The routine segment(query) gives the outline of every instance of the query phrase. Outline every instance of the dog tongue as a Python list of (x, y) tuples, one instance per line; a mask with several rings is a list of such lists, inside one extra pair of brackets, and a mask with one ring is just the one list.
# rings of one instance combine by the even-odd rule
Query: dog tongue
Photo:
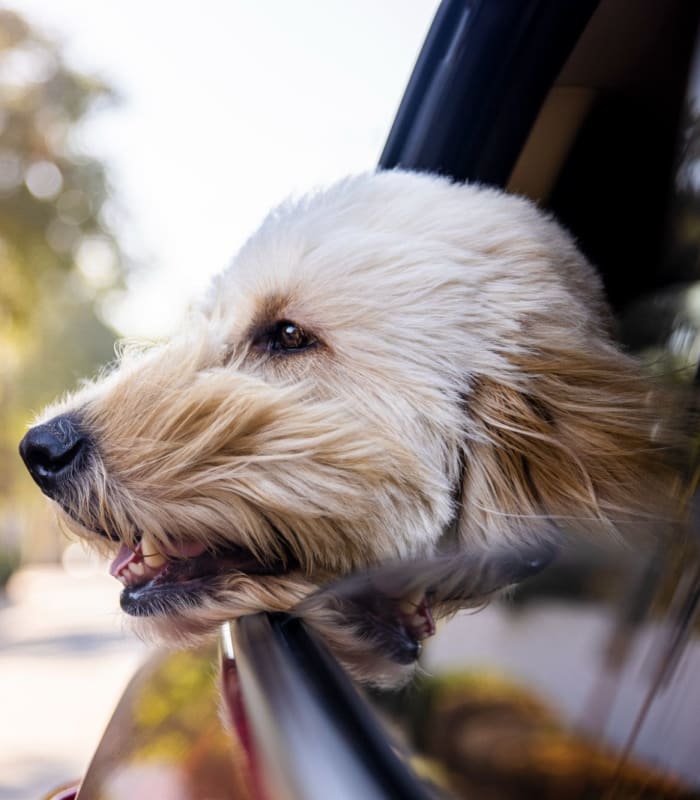
[(137, 553), (126, 545), (126, 544), (122, 544), (116, 557), (112, 562), (110, 568), (110, 576), (117, 577), (123, 568), (136, 558)]

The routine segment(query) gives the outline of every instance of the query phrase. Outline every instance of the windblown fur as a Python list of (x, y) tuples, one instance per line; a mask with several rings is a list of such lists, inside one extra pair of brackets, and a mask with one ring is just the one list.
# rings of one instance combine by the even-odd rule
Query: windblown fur
[[(209, 292), (208, 298), (171, 340), (144, 350), (125, 349), (109, 374), (46, 412), (76, 414), (94, 442), (97, 454), (63, 497), (66, 525), (99, 545), (98, 529), (134, 547), (144, 530), (167, 552), (177, 545), (200, 541), (213, 551), (232, 543), (247, 548), (262, 562), (287, 565), (279, 574), (217, 576), (215, 592), (143, 621), (168, 636), (185, 639), (211, 631), (222, 620), (260, 610), (290, 610), (332, 578), (387, 561), (428, 558), (449, 547), (476, 557), (506, 547), (530, 547), (580, 536), (639, 540), (661, 518), (670, 520), (673, 437), (639, 365), (614, 343), (598, 277), (563, 230), (526, 201), (494, 190), (456, 184), (431, 176), (389, 171), (352, 178), (273, 211)], [(266, 332), (286, 319), (313, 336), (313, 346), (285, 353), (266, 346)], [(307, 600), (306, 615), (349, 653), (337, 615)], [(357, 658), (354, 672), (367, 673)]]

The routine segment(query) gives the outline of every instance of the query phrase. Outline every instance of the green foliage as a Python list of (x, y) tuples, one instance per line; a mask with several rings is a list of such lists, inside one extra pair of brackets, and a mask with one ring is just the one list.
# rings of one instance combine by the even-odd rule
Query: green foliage
[(15, 548), (0, 548), (0, 591), (4, 588), (13, 573), (19, 565), (19, 553)]
[(100, 221), (100, 214), (108, 194), (108, 186), (103, 165), (79, 151), (76, 145), (76, 129), (87, 114), (97, 106), (114, 101), (114, 93), (101, 81), (73, 71), (65, 64), (57, 46), (34, 33), (17, 14), (0, 10), (0, 86), (4, 103), (0, 120), (0, 268), (3, 278), (0, 287), (0, 336), (28, 334), (36, 324), (37, 308), (47, 301), (47, 291), (54, 301), (57, 284), (75, 269), (76, 256), (94, 237), (117, 258), (117, 248), (113, 236)]
[(187, 651), (162, 653), (148, 660), (132, 680), (121, 699), (89, 768), (83, 786), (91, 797), (107, 797), (107, 787), (119, 784), (128, 787), (145, 786), (144, 775), (169, 778), (168, 783), (180, 791), (171, 791), (172, 795), (220, 800), (251, 797), (247, 755), (240, 737), (221, 722), (224, 718), (216, 677), (217, 659), (214, 648), (209, 646)]
[(29, 487), (15, 449), (27, 421), (46, 403), (112, 358), (114, 335), (101, 321), (94, 310), (105, 293), (121, 285), (124, 271), (123, 259), (116, 236), (104, 221), (111, 196), (105, 165), (80, 148), (81, 123), (116, 100), (115, 92), (98, 78), (75, 71), (65, 61), (58, 45), (37, 34), (20, 15), (0, 8), (0, 290), (0, 551), (3, 545), (3, 513), (14, 504), (17, 491)]

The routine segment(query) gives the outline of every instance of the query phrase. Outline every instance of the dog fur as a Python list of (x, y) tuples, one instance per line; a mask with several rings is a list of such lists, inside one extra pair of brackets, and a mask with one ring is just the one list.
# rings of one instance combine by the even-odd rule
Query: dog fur
[[(116, 548), (93, 533), (100, 529), (134, 548), (145, 530), (165, 554), (197, 541), (212, 549), (241, 544), (263, 563), (288, 564), (281, 574), (216, 576), (216, 591), (143, 620), (166, 637), (182, 640), (208, 633), (224, 620), (260, 610), (291, 610), (332, 578), (388, 561), (428, 558), (449, 546), (476, 558), (498, 549), (563, 543), (579, 536), (638, 541), (661, 519), (672, 517), (674, 433), (660, 415), (655, 390), (614, 340), (599, 278), (563, 229), (527, 201), (496, 190), (452, 183), (440, 177), (391, 171), (354, 177), (275, 209), (212, 286), (207, 298), (171, 340), (146, 348), (124, 347), (115, 368), (44, 414), (74, 413), (95, 443), (96, 454), (60, 500), (65, 525), (97, 546)], [(297, 351), (274, 351), (264, 336), (283, 320), (294, 322), (313, 337), (313, 346)], [(318, 624), (359, 674), (368, 673), (339, 632), (337, 615), (310, 603)]]

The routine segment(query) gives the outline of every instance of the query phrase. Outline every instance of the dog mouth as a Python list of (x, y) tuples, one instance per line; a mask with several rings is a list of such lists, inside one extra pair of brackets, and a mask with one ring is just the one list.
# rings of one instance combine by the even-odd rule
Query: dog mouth
[(291, 569), (290, 564), (280, 560), (269, 564), (263, 563), (244, 547), (232, 545), (213, 551), (200, 544), (179, 545), (166, 554), (157, 548), (155, 541), (144, 533), (134, 550), (124, 543), (110, 566), (110, 574), (124, 585), (120, 598), (121, 608), (131, 616), (148, 616), (171, 613), (183, 608), (197, 606), (206, 598), (216, 594), (222, 578), (233, 573), (242, 573), (248, 575), (279, 575)]

